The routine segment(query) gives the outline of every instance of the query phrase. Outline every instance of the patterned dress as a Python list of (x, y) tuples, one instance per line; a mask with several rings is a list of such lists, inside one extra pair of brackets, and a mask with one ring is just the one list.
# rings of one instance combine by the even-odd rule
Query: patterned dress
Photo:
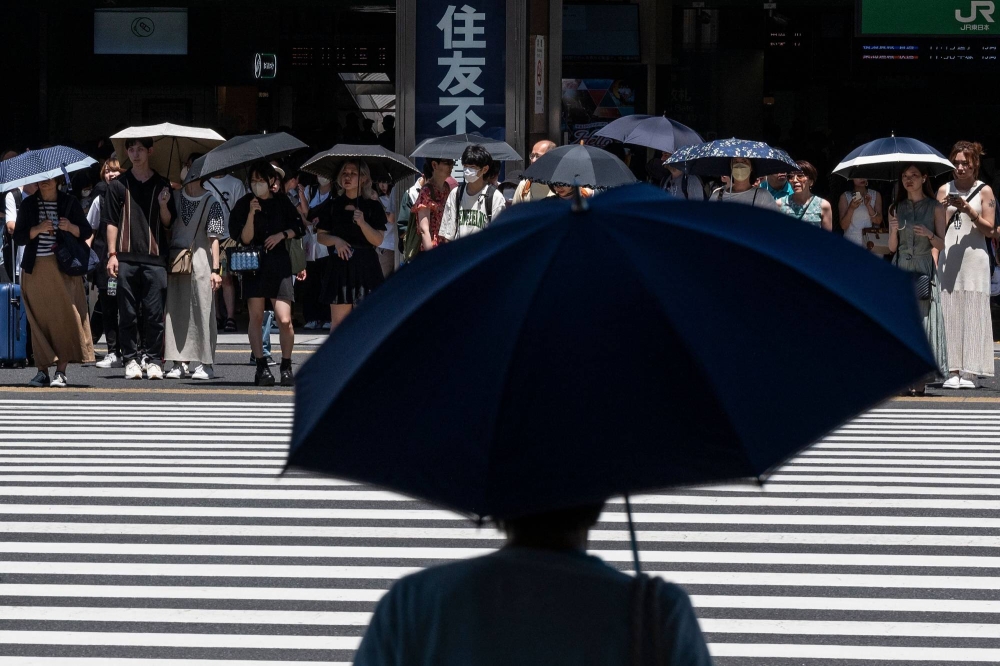
[(781, 212), (792, 217), (818, 227), (822, 227), (822, 219), (823, 213), (822, 206), (824, 199), (813, 195), (805, 204), (800, 204), (793, 200), (791, 196), (786, 196), (777, 200), (778, 207)]
[(439, 191), (431, 183), (427, 183), (421, 190), (411, 209), (411, 215), (416, 219), (421, 210), (427, 210), (429, 214), (429, 226), (433, 247), (437, 247), (441, 239), (439, 235), (442, 220), (445, 206), (451, 190), (446, 186)]

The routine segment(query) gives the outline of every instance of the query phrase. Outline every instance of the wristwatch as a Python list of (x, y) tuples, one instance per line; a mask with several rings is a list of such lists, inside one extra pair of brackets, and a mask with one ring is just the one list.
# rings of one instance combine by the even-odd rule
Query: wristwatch
[(212, 273), (217, 275), (221, 275), (221, 267), (217, 268), (214, 268), (212, 269)]

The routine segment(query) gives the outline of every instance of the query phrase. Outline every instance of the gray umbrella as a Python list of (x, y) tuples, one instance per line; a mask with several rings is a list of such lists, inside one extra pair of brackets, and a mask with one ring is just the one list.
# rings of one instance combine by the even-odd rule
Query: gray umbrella
[(308, 148), (307, 144), (284, 132), (277, 133), (237, 136), (220, 145), (193, 162), (184, 184), (197, 180), (202, 180), (213, 176), (232, 172), (261, 160), (269, 160), (289, 155), (301, 149)]
[(475, 144), (482, 145), (490, 154), (493, 159), (499, 161), (519, 161), (524, 160), (513, 147), (503, 141), (475, 134), (460, 134), (448, 136), (430, 138), (420, 143), (409, 157), (413, 158), (436, 158), (460, 160), (466, 147)]
[(536, 182), (552, 185), (575, 185), (596, 188), (609, 188), (636, 182), (636, 178), (625, 163), (609, 152), (593, 146), (577, 144), (551, 149), (525, 170), (523, 177)]
[(420, 171), (404, 156), (377, 145), (365, 145), (337, 144), (330, 149), (316, 154), (301, 166), (301, 170), (319, 176), (323, 176), (332, 179), (336, 178), (341, 164), (349, 159), (354, 158), (364, 161), (375, 175), (379, 173), (387, 173), (393, 182), (412, 175), (419, 175)]

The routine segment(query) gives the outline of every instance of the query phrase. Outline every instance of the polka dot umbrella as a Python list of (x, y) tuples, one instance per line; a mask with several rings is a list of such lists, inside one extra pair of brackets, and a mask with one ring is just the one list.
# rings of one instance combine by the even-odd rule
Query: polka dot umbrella
[(96, 163), (94, 159), (75, 149), (58, 145), (52, 147), (29, 151), (10, 159), (0, 162), (0, 192), (11, 190), (29, 184), (60, 177), (68, 178), (69, 173), (84, 169)]

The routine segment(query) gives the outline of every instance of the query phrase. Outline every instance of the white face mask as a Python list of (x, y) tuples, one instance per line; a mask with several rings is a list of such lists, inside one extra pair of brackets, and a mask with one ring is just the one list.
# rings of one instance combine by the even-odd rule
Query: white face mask
[(92, 189), (84, 189), (82, 190), (81, 191), (81, 197), (86, 198), (90, 197)]
[(189, 167), (185, 165), (181, 168), (180, 173), (180, 178), (182, 183), (185, 181), (189, 173)]
[(270, 189), (267, 183), (256, 182), (252, 184), (253, 193), (259, 198), (262, 198), (270, 192)]
[(473, 184), (480, 180), (481, 176), (478, 172), (478, 169), (471, 167), (466, 167), (463, 171), (465, 181), (470, 184)]
[(321, 187), (325, 187), (329, 185), (331, 181), (330, 179), (322, 176), (317, 176), (317, 181)]

